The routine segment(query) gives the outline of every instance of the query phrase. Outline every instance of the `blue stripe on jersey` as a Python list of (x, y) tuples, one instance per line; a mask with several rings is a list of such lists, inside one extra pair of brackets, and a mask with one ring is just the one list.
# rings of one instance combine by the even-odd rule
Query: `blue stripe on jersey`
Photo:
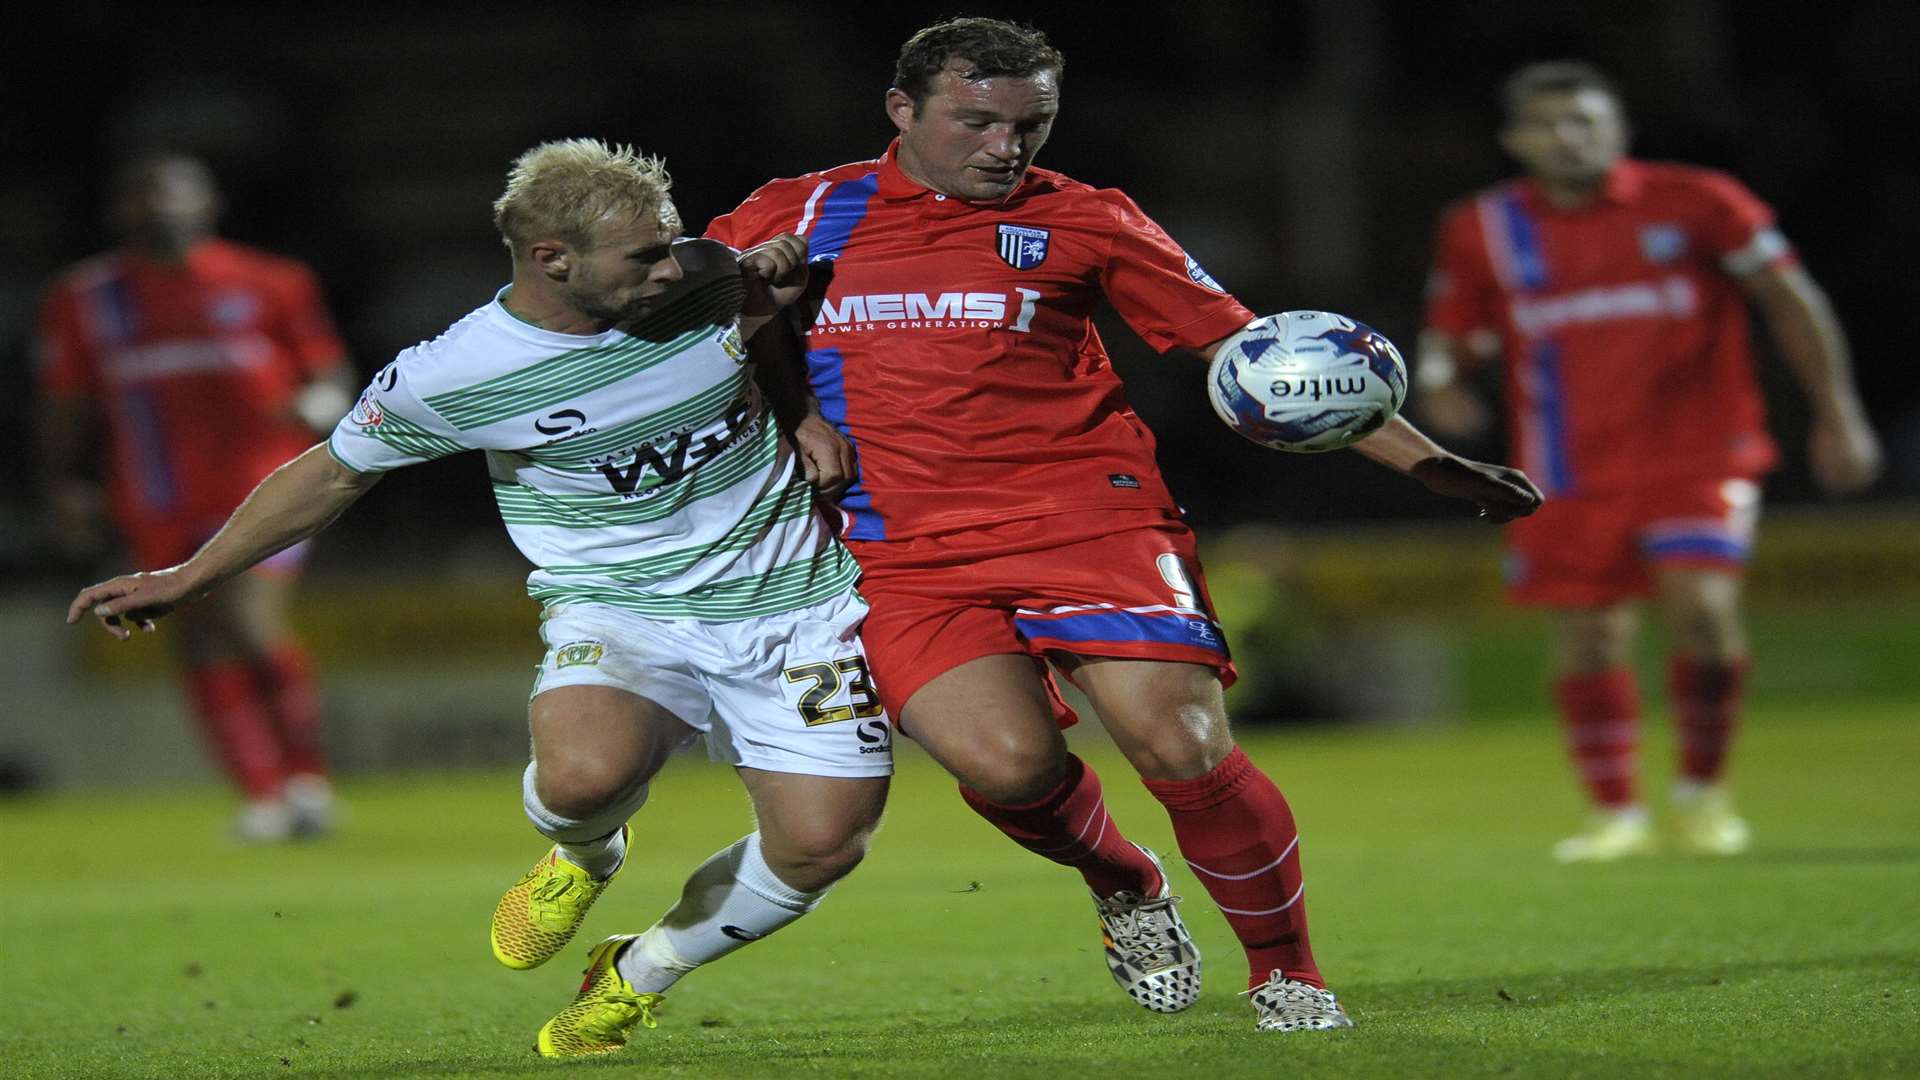
[(1517, 287), (1529, 290), (1542, 290), (1548, 285), (1548, 272), (1536, 225), (1526, 211), (1518, 192), (1508, 192), (1501, 197), (1498, 204), (1504, 220), (1504, 231), (1509, 247), (1509, 256)]
[[(823, 416), (858, 450), (858, 444), (848, 425), (843, 357), (838, 349), (808, 349), (806, 356), (809, 379)], [(854, 514), (852, 525), (844, 534), (848, 539), (869, 540), (886, 540), (885, 522), (873, 509), (871, 494), (857, 478), (840, 501), (841, 508)]]
[(1643, 542), (1643, 550), (1646, 556), (1653, 559), (1672, 557), (1691, 557), (1704, 556), (1744, 563), (1750, 556), (1750, 545), (1718, 533), (1702, 532), (1693, 534), (1672, 534)]
[(85, 290), (83, 302), (97, 343), (110, 346), (126, 344), (133, 340), (138, 330), (137, 309), (130, 280), (123, 274), (116, 274)]
[(1532, 368), (1532, 378), (1528, 380), (1540, 433), (1539, 464), (1541, 475), (1535, 479), (1541, 485), (1543, 494), (1564, 495), (1573, 491), (1575, 480), (1570, 447), (1571, 440), (1559, 346), (1551, 341), (1538, 341), (1528, 347), (1526, 363)]
[(808, 233), (808, 261), (838, 258), (843, 251), (853, 231), (866, 216), (870, 202), (877, 192), (878, 173), (870, 173), (860, 179), (835, 183), (822, 198), (817, 219)]
[(1043, 618), (1015, 616), (1015, 628), (1028, 639), (1052, 639), (1071, 642), (1156, 642), (1195, 647), (1226, 657), (1227, 652), (1220, 629), (1212, 620), (1201, 616), (1171, 612), (1143, 613), (1112, 610), (1098, 610)]
[(180, 493), (168, 453), (163, 424), (151, 391), (143, 385), (135, 385), (118, 394), (117, 404), (129, 436), (129, 450), (138, 479), (136, 490), (147, 510), (157, 513), (167, 513), (177, 509)]

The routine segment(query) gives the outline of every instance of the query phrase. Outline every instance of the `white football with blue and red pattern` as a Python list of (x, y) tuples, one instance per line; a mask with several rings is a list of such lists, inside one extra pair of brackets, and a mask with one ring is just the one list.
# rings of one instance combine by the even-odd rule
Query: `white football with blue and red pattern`
[(1261, 318), (1220, 344), (1208, 370), (1208, 396), (1215, 411), (1232, 430), (1263, 446), (1291, 452), (1323, 452), (1348, 446), (1383, 426), (1398, 413), (1407, 396), (1408, 378), (1402, 355), (1389, 339), (1366, 325), (1338, 314), (1320, 311), (1291, 311)]

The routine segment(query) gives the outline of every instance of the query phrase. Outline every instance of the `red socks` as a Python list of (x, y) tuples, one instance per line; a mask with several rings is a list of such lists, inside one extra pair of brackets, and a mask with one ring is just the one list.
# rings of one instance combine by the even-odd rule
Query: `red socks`
[(1104, 898), (1127, 890), (1151, 897), (1161, 889), (1162, 879), (1145, 853), (1124, 838), (1107, 813), (1098, 776), (1075, 755), (1067, 754), (1067, 776), (1053, 792), (1030, 805), (1000, 806), (962, 784), (959, 791), (970, 807), (1020, 845), (1052, 861), (1078, 869), (1093, 893)]
[(285, 778), (282, 751), (269, 709), (255, 681), (254, 674), (243, 662), (225, 661), (188, 668), (185, 677), (199, 725), (218, 763), (252, 800), (276, 797)]
[(1680, 774), (1683, 779), (1709, 784), (1719, 779), (1736, 724), (1737, 713), (1750, 663), (1745, 659), (1722, 663), (1703, 662), (1677, 655), (1670, 660), (1669, 691), (1675, 715), (1680, 752)]
[(321, 708), (311, 659), (305, 648), (289, 640), (275, 646), (257, 672), (278, 733), (287, 773), (325, 775), (327, 770), (321, 743)]
[(1287, 801), (1270, 779), (1237, 747), (1208, 774), (1192, 780), (1144, 780), (1145, 787), (1167, 808), (1182, 855), (1220, 909), (1246, 950), (1251, 970), (1250, 987), (1265, 983), (1273, 969), (1320, 988), (1325, 986), (1310, 949), (1296, 826)]
[(1563, 674), (1554, 684), (1570, 753), (1594, 803), (1602, 807), (1619, 808), (1633, 804), (1637, 797), (1637, 760), (1640, 708), (1637, 685), (1631, 669), (1620, 667), (1593, 674)]

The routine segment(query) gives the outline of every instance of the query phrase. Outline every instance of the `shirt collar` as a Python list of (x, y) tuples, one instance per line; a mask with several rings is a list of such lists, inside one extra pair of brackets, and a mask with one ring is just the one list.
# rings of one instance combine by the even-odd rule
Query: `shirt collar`
[[(1600, 204), (1627, 206), (1639, 201), (1646, 187), (1645, 166), (1634, 159), (1621, 158), (1608, 172), (1599, 185), (1597, 200), (1585, 207), (1566, 212), (1576, 213)], [(1551, 211), (1558, 210), (1546, 197), (1538, 181), (1529, 177), (1525, 179), (1524, 186), (1528, 199), (1537, 207)]]

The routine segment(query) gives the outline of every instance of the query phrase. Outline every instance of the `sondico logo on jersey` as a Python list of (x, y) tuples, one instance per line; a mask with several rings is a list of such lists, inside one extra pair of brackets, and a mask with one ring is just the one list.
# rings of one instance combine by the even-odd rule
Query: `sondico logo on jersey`
[(878, 330), (1003, 329), (1023, 333), (1029, 332), (1041, 294), (1037, 289), (1015, 288), (1012, 293), (992, 292), (894, 293), (826, 297), (812, 327), (812, 333), (848, 333)]

